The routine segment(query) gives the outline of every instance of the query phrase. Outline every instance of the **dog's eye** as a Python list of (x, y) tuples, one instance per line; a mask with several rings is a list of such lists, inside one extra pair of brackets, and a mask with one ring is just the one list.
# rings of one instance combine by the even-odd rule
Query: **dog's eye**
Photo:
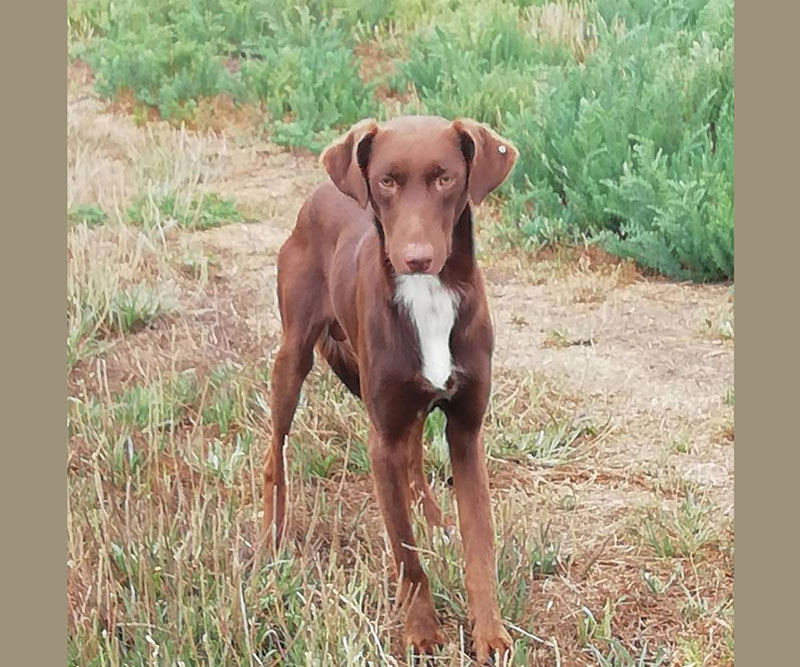
[(437, 182), (438, 187), (447, 187), (452, 184), (454, 179), (451, 176), (443, 175), (438, 177)]
[(386, 188), (392, 188), (395, 184), (395, 183), (394, 179), (388, 176), (384, 176), (386, 177), (381, 178), (379, 182), (380, 185)]

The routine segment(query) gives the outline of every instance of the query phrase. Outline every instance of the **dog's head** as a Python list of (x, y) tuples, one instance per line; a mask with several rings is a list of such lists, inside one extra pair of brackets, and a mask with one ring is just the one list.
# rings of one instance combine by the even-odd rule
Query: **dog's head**
[(451, 121), (431, 116), (405, 116), (380, 124), (373, 120), (361, 121), (324, 151), (321, 160), (332, 180), (341, 191), (354, 199), (364, 208), (370, 200), (382, 227), (389, 259), (397, 274), (418, 273), (439, 274), (450, 253), (454, 226), (470, 200), (477, 205), (506, 179), (518, 156), (517, 148), (485, 126), (469, 119)]

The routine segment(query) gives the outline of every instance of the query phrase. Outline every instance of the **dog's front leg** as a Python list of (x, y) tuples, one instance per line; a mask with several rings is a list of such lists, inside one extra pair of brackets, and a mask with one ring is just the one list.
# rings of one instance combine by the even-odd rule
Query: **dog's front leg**
[(369, 451), (377, 496), (391, 544), (398, 574), (403, 582), (398, 591), (398, 597), (406, 607), (405, 637), (407, 642), (418, 652), (428, 653), (444, 641), (434, 609), (428, 579), (421, 566), (413, 535), (411, 522), (408, 453), (409, 441), (419, 429), (411, 428), (408, 434), (390, 441), (379, 434), (375, 427), (370, 426)]
[(488, 476), (484, 459), (484, 450), (480, 425), (475, 419), (465, 420), (456, 415), (448, 415), (447, 432), (458, 510), (459, 521), (466, 561), (466, 571), (465, 582), (469, 600), (471, 617), (473, 621), (473, 643), (479, 662), (485, 662), (493, 651), (498, 651), (501, 655), (511, 647), (511, 639), (503, 625), (498, 608), (493, 524), (490, 504)]

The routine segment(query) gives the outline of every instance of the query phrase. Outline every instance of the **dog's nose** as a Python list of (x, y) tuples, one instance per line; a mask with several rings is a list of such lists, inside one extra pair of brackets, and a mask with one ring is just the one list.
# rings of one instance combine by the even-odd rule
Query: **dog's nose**
[(404, 258), (407, 265), (412, 272), (424, 272), (430, 267), (433, 257), (433, 247), (429, 244), (410, 244), (406, 249), (404, 253)]

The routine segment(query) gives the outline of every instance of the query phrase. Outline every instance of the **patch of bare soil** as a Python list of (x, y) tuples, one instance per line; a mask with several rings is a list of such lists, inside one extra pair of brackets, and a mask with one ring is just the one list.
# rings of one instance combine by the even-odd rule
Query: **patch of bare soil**
[[(733, 408), (725, 403), (726, 392), (733, 384), (733, 342), (713, 338), (707, 324), (729, 305), (729, 289), (724, 286), (698, 286), (643, 279), (631, 285), (616, 285), (601, 274), (578, 270), (572, 276), (538, 285), (513, 280), (489, 284), (489, 295), (496, 329), (497, 361), (502, 366), (562, 376), (568, 388), (584, 397), (586, 414), (613, 420), (614, 436), (605, 441), (602, 456), (604, 466), (622, 469), (646, 470), (672, 462), (687, 480), (723, 493), (716, 498), (724, 511), (732, 511), (733, 450), (729, 443), (720, 444), (718, 435), (733, 418)], [(691, 452), (691, 456), (671, 455), (683, 447)], [(581, 296), (587, 291), (595, 295), (588, 301)]]

